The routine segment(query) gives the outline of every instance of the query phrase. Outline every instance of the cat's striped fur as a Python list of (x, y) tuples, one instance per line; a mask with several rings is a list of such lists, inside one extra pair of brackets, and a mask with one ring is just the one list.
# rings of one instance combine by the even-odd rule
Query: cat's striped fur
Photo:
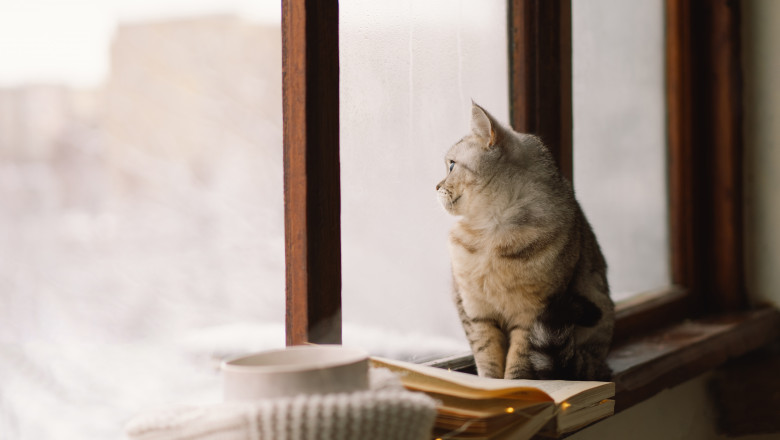
[(450, 233), (450, 248), (453, 270), (455, 303), (475, 358), (479, 374), (486, 377), (555, 379), (606, 380), (611, 374), (604, 360), (611, 342), (615, 309), (609, 295), (605, 261), (593, 232), (574, 196), (570, 183), (560, 175), (550, 153), (537, 137), (518, 133), (500, 124), (478, 105), (472, 104), (472, 132), (455, 144), (446, 155), (447, 177), (436, 186), (440, 200), (448, 212), (461, 217)]

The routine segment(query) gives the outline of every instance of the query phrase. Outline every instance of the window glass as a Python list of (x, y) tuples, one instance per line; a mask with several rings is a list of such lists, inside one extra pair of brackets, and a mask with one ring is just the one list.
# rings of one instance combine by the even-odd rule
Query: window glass
[(340, 63), (342, 235), (344, 343), (363, 347), (375, 354), (417, 360), (469, 350), (451, 298), (452, 283), (446, 235), (454, 221), (437, 202), (435, 186), (445, 175), (444, 155), (449, 147), (469, 131), (471, 99), (484, 106), (502, 121), (508, 121), (507, 24), (505, 0), (484, 1), (412, 0), (375, 2), (340, 1)]
[(143, 409), (168, 403), (220, 402), (217, 362), (224, 356), (284, 345), (284, 268), (281, 123), (281, 39), (279, 2), (231, 1), (83, 0), (79, 1), (4, 0), (0, 9), (0, 227), (0, 438), (120, 438), (126, 420)]
[(572, 2), (573, 39), (573, 58), (574, 184), (578, 197), (598, 237), (609, 266), (608, 274), (613, 297), (618, 300), (640, 292), (667, 286), (670, 282), (664, 84), (664, 17), (663, 0), (628, 2), (620, 0), (590, 0)]

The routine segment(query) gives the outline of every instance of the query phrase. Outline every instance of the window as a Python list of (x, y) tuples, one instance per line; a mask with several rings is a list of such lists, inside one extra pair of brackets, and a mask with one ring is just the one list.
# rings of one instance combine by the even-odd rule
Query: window
[(666, 148), (663, 13), (664, 9), (662, 0), (635, 2), (598, 0), (572, 3), (573, 155), (573, 182), (578, 198), (599, 240), (609, 266), (608, 276), (613, 300), (618, 301), (640, 293), (670, 285)]
[[(656, 293), (635, 298), (620, 307), (617, 332), (619, 339), (642, 327), (657, 325), (690, 314), (689, 310), (737, 308), (742, 301), (738, 201), (731, 188), (739, 186), (737, 120), (732, 105), (714, 105), (714, 95), (734, 99), (732, 83), (701, 82), (694, 84), (693, 74), (712, 68), (728, 73), (736, 59), (733, 48), (710, 46), (717, 33), (734, 36), (733, 11), (717, 2), (699, 6), (727, 18), (722, 22), (713, 21), (682, 1), (668, 0), (665, 4), (665, 60), (669, 174), (671, 283), (675, 286)], [(317, 145), (319, 155), (325, 149), (331, 160), (326, 181), (318, 179), (323, 170), (307, 170), (299, 157), (301, 168), (288, 167), (288, 218), (307, 218), (297, 226), (288, 221), (288, 262), (288, 344), (319, 340), (322, 324), (340, 333), (340, 266), (326, 261), (339, 253), (338, 204), (328, 203), (339, 199), (337, 122), (331, 116), (337, 112), (338, 62), (338, 16), (336, 2), (313, 6), (291, 0), (285, 3), (285, 34), (289, 39), (286, 54), (302, 62), (288, 61), (287, 72), (300, 74), (287, 83), (306, 82), (307, 91), (289, 85), (285, 102), (286, 121), (289, 127), (314, 114), (327, 114), (327, 120), (310, 119), (310, 125), (298, 126), (313, 140), (308, 143), (302, 137), (288, 138), (286, 149), (291, 160)], [(510, 105), (512, 125), (518, 130), (537, 133), (547, 140), (565, 175), (572, 176), (571, 87), (571, 1), (514, 0), (509, 2), (510, 44)], [(326, 189), (318, 188), (320, 199), (294, 199), (292, 192), (314, 187), (323, 183)], [(313, 212), (328, 214), (328, 233), (312, 230)], [(690, 27), (695, 21), (703, 29), (698, 39), (691, 38)], [(729, 173), (718, 175), (719, 185), (707, 184), (719, 167)], [(718, 153), (699, 162), (695, 160), (711, 148)], [(310, 307), (314, 301), (331, 305), (333, 309)], [(318, 248), (309, 252), (305, 243), (316, 243)], [(326, 293), (323, 284), (312, 281), (328, 279)], [(714, 274), (707, 263), (713, 263), (719, 272)], [(291, 284), (290, 278), (308, 281)], [(727, 241), (714, 240), (723, 233)], [(304, 18), (310, 27), (300, 27)], [(714, 219), (714, 210), (724, 215)], [(722, 119), (726, 125), (710, 123)], [(730, 184), (721, 184), (724, 176)], [(319, 130), (329, 133), (326, 139)], [(326, 267), (327, 275), (318, 272)]]
[(505, 0), (458, 2), (430, 0), (380, 3), (344, 0), (339, 3), (341, 218), (343, 342), (380, 356), (423, 360), (468, 350), (459, 319), (451, 303), (450, 266), (446, 240), (454, 219), (441, 208), (433, 188), (444, 176), (443, 156), (448, 147), (468, 132), (470, 117), (470, 102), (472, 98), (503, 120), (508, 120), (508, 88), (506, 10)]
[[(36, 85), (21, 86), (0, 75), (0, 197), (5, 209), (0, 213), (2, 322), (0, 329), (0, 432), (11, 437), (115, 437), (123, 422), (140, 407), (172, 401), (212, 402), (218, 399), (214, 358), (236, 352), (282, 345), (282, 333), (281, 266), (286, 265), (288, 343), (342, 341), (341, 208), (340, 126), (339, 85), (339, 15), (337, 0), (285, 0), (280, 46), (277, 9), (268, 28), (260, 31), (255, 20), (271, 2), (196, 2), (197, 13), (252, 11), (249, 21), (220, 16), (203, 21), (188, 11), (186, 19), (167, 24), (142, 11), (150, 2), (54, 2), (30, 0), (0, 7), (0, 73), (19, 65), (10, 61), (36, 54), (19, 34), (45, 36), (42, 60), (77, 69), (102, 65), (74, 55), (60, 31), (76, 35), (93, 50), (108, 50), (109, 16), (125, 16), (136, 24), (124, 26), (114, 41), (113, 75), (103, 90), (84, 86), (99, 81), (100, 71), (69, 85), (47, 84), (53, 78), (35, 74)], [(740, 103), (738, 33), (739, 3), (710, 0), (696, 2), (666, 0), (664, 41), (668, 151), (671, 286), (655, 294), (635, 296), (620, 306), (617, 336), (619, 340), (675, 319), (718, 311), (740, 310), (744, 305), (741, 246)], [(514, 128), (543, 135), (566, 175), (572, 176), (574, 152), (572, 126), (572, 1), (510, 0), (506, 4), (509, 49), (508, 114)], [(256, 146), (280, 143), (279, 58), (284, 64), (284, 241), (281, 228), (282, 163), (278, 148), (259, 151)], [(730, 355), (770, 335), (775, 321), (766, 319), (745, 338), (729, 337)], [(451, 18), (476, 15), (471, 2), (445, 6)], [(651, 384), (633, 382), (630, 403), (646, 397)], [(137, 50), (150, 64), (139, 64), (121, 54)], [(460, 34), (462, 55), (470, 57), (468, 33)], [(259, 32), (271, 36), (248, 44), (235, 33), (251, 38)], [(40, 412), (61, 417), (41, 425)], [(100, 421), (83, 422), (83, 414), (100, 414)], [(173, 2), (163, 13), (174, 14), (183, 3)], [(194, 39), (179, 45), (177, 38), (194, 32)], [(194, 120), (173, 116), (194, 110)], [(191, 65), (206, 66), (206, 72), (194, 73)], [(424, 7), (410, 1), (400, 6)], [(260, 67), (260, 58), (274, 60)]]

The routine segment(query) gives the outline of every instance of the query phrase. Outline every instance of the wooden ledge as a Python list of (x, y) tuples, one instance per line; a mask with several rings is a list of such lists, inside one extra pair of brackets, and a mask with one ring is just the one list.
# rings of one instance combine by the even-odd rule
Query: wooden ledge
[[(616, 384), (616, 414), (664, 390), (691, 379), (722, 364), (730, 358), (736, 358), (776, 340), (780, 335), (780, 312), (772, 307), (733, 314), (715, 316), (673, 324), (619, 343), (610, 352), (608, 362), (613, 370), (613, 380)], [(475, 372), (473, 357), (468, 353), (426, 363), (432, 366), (473, 373)]]
[(613, 347), (608, 360), (613, 372), (613, 379), (616, 383), (616, 414), (666, 389), (682, 383), (722, 364), (729, 359), (744, 355), (777, 339), (780, 334), (780, 312), (772, 307), (734, 314), (722, 315), (678, 323), (632, 339)]

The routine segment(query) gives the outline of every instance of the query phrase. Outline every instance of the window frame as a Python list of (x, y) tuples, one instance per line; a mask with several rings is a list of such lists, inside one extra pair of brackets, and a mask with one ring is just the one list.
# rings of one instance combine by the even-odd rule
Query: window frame
[(339, 143), (338, 0), (282, 0), (283, 126), (286, 298), (286, 345), (301, 345), (309, 342), (341, 344), (341, 283)]
[[(671, 285), (655, 291), (641, 293), (617, 305), (615, 336), (617, 342), (685, 318), (693, 318), (713, 313), (744, 310), (747, 305), (744, 276), (742, 240), (742, 158), (739, 4), (725, 0), (665, 0), (665, 61), (667, 136)], [(573, 182), (572, 107), (572, 37), (571, 0), (509, 0), (511, 121), (516, 130), (541, 135), (550, 148), (565, 176)]]
[[(744, 310), (747, 304), (744, 282), (742, 239), (742, 165), (741, 90), (739, 32), (739, 3), (726, 0), (665, 0), (665, 53), (669, 194), (670, 260), (673, 285), (658, 291), (643, 294), (617, 305), (616, 342), (679, 320), (715, 313)], [(340, 185), (339, 176), (338, 0), (282, 0), (286, 298), (286, 344), (341, 343)], [(542, 135), (567, 178), (572, 179), (571, 0), (508, 0), (510, 87), (510, 116), (515, 129)]]

